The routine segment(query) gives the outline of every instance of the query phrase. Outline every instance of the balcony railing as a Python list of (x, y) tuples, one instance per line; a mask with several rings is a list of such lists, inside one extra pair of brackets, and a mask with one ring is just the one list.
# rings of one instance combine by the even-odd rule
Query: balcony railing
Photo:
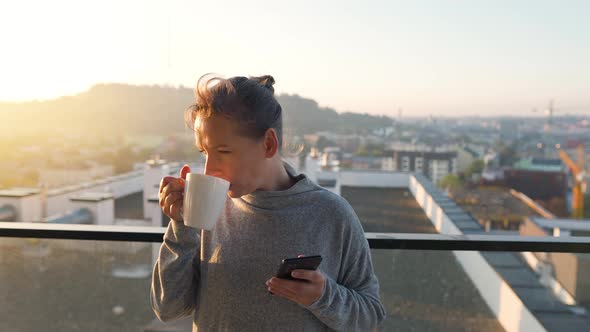
[[(402, 233), (365, 233), (372, 251), (374, 267), (381, 284), (381, 296), (389, 316), (381, 330), (446, 330), (467, 329), (487, 331), (551, 331), (555, 321), (560, 321), (575, 330), (585, 330), (590, 326), (582, 304), (576, 303), (577, 298), (588, 298), (583, 273), (573, 270), (564, 278), (557, 273), (547, 275), (542, 264), (544, 254), (555, 257), (575, 253), (590, 253), (590, 237), (527, 237), (511, 235), (458, 235)], [(165, 324), (159, 323), (151, 313), (148, 297), (152, 264), (166, 227), (152, 227), (0, 222), (0, 289), (4, 297), (0, 299), (0, 330), (34, 330), (38, 329), (68, 331), (102, 329), (158, 331), (166, 330)], [(28, 320), (35, 317), (51, 317), (55, 322)], [(185, 321), (184, 330), (190, 331), (190, 324)], [(545, 310), (551, 305), (553, 311)], [(575, 314), (576, 309), (584, 314)]]
[[(538, 236), (498, 235), (458, 235), (411, 233), (373, 233), (367, 232), (365, 235), (372, 249), (434, 250), (451, 251), (461, 251), (550, 252), (590, 253), (590, 237), (560, 237)], [(56, 224), (44, 223), (22, 223), (0, 222), (0, 237), (59, 239), (109, 241), (146, 242), (161, 243), (166, 227), (149, 227), (127, 226)]]

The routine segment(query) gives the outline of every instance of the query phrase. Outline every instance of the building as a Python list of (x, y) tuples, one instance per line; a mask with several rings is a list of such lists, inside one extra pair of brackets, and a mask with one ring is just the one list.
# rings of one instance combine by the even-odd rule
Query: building
[(340, 166), (340, 162), (342, 158), (342, 153), (340, 147), (331, 146), (329, 147), (324, 147), (321, 157), (320, 166), (324, 168), (329, 168), (336, 167)]
[[(389, 250), (373, 249), (371, 253), (375, 271), (380, 282), (380, 294), (388, 315), (380, 331), (582, 331), (590, 329), (590, 316), (555, 293), (555, 287), (548, 287), (539, 279), (540, 273), (529, 265), (528, 257), (517, 253), (496, 252)], [(151, 246), (141, 243), (95, 243), (91, 241), (40, 239), (2, 239), (0, 254), (0, 284), (3, 288), (0, 304), (0, 331), (75, 330), (98, 331), (191, 331), (190, 318), (168, 323), (158, 322), (149, 306), (148, 294), (154, 258)], [(314, 165), (305, 165), (311, 179), (334, 180), (335, 184), (330, 190), (346, 199), (358, 215), (365, 232), (400, 233), (482, 234), (486, 231), (477, 221), (437, 188), (423, 174), (377, 171), (342, 170), (325, 172), (320, 170), (317, 159)], [(143, 197), (125, 195), (125, 209), (111, 208), (131, 216), (143, 215)], [(160, 171), (178, 174), (172, 165), (167, 169), (151, 163), (143, 172)], [(84, 200), (113, 200), (112, 196), (87, 194)], [(21, 190), (12, 194), (35, 198), (38, 192)], [(137, 187), (140, 194), (145, 185), (141, 180)], [(6, 209), (8, 215), (16, 209)], [(66, 241), (77, 245), (63, 245)], [(111, 183), (112, 188), (119, 188), (115, 183)]]
[(456, 203), (478, 221), (487, 231), (491, 231), (495, 233), (513, 232), (517, 235), (521, 225), (527, 217), (539, 215), (536, 212), (512, 194), (510, 190), (506, 188), (498, 186), (483, 186), (475, 188), (462, 188), (460, 187), (450, 188), (449, 194)]
[(461, 173), (467, 170), (471, 166), (473, 162), (477, 160), (482, 159), (482, 156), (471, 147), (467, 145), (457, 147), (457, 172)]
[(448, 174), (453, 174), (457, 173), (457, 151), (448, 147), (432, 147), (423, 145), (407, 144), (394, 144), (391, 149), (393, 153), (393, 162), (397, 171), (406, 172), (414, 172), (423, 174), (434, 183), (436, 183)]
[(387, 162), (388, 160), (387, 158), (366, 156), (353, 156), (349, 155), (342, 158), (341, 167), (344, 169), (369, 170), (382, 170), (384, 166), (392, 168), (392, 163), (390, 159), (388, 164)]
[[(529, 259), (534, 260), (538, 268), (544, 279), (555, 287), (560, 287), (564, 301), (574, 303), (590, 304), (590, 284), (587, 279), (590, 274), (590, 256), (587, 254), (569, 253), (532, 253)], [(560, 237), (581, 236), (590, 236), (590, 220), (531, 217), (532, 218), (526, 218), (524, 225), (520, 229), (520, 233), (525, 236), (556, 236)]]
[(561, 199), (565, 200), (568, 191), (566, 166), (559, 159), (533, 158), (521, 159), (512, 168), (505, 171), (504, 175), (504, 179), (506, 186), (521, 192), (533, 199), (537, 199), (547, 201), (553, 198)]

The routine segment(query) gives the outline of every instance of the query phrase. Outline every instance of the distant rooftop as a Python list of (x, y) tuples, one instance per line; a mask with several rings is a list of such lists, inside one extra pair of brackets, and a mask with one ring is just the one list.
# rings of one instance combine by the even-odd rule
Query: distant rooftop
[(36, 188), (9, 188), (11, 189), (6, 189), (0, 190), (0, 197), (23, 197), (37, 194), (41, 191), (40, 190)]
[(70, 199), (73, 201), (80, 201), (97, 202), (109, 199), (113, 199), (114, 198), (112, 194), (111, 193), (99, 192), (86, 192), (71, 197)]
[(534, 171), (555, 172), (560, 172), (565, 171), (565, 167), (560, 159), (556, 159), (540, 158), (534, 157), (532, 158), (528, 158), (522, 159), (515, 163), (514, 166), (515, 169), (528, 170)]
[(510, 194), (509, 190), (501, 187), (486, 186), (472, 189), (455, 188), (451, 189), (451, 196), (458, 204), (475, 218), (480, 219), (519, 219), (525, 216), (533, 216), (538, 214), (524, 203)]

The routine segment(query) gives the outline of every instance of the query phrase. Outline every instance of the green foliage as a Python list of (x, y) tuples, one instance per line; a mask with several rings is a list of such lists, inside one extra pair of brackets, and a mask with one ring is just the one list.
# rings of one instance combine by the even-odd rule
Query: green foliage
[(453, 174), (449, 174), (444, 177), (438, 182), (438, 186), (445, 189), (450, 188), (458, 188), (463, 186), (464, 185), (462, 180), (457, 176)]
[(354, 153), (354, 155), (358, 156), (367, 157), (382, 157), (386, 154), (384, 152), (385, 146), (382, 144), (361, 144)]
[(485, 165), (483, 160), (476, 160), (472, 162), (472, 163), (467, 169), (464, 174), (465, 179), (471, 179), (473, 174), (481, 174), (483, 170)]
[(336, 143), (333, 142), (329, 140), (323, 136), (320, 136), (317, 141), (315, 145), (316, 147), (319, 151), (323, 151), (324, 148), (330, 146), (336, 146)]
[(494, 150), (498, 152), (500, 166), (511, 166), (517, 161), (519, 157), (517, 151), (517, 143), (516, 141), (509, 145), (504, 142), (500, 140), (494, 143)]

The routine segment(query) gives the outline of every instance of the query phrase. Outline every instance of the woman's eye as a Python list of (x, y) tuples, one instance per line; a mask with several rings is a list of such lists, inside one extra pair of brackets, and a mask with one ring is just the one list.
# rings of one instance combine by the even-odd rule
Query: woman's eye
[(228, 154), (232, 152), (230, 151), (218, 151), (218, 152), (224, 154)]

